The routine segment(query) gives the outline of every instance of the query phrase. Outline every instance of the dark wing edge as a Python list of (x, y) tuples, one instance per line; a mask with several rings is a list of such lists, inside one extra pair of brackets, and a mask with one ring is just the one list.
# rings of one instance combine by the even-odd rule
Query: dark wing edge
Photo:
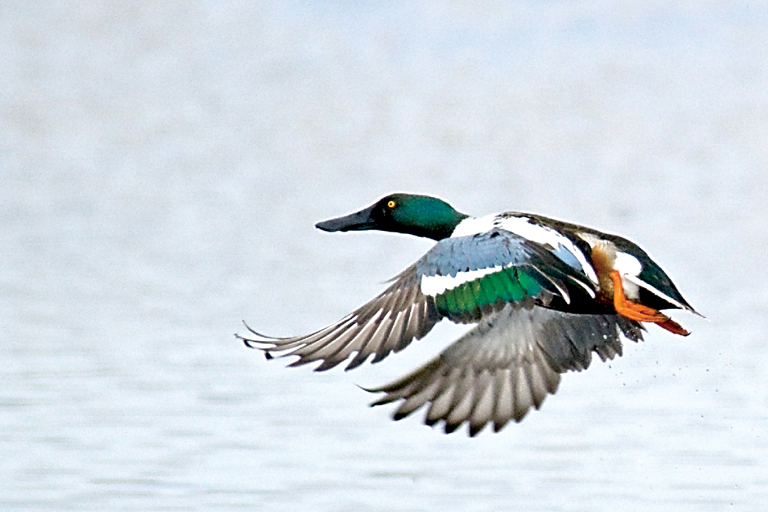
[(590, 366), (592, 350), (604, 360), (611, 359), (622, 352), (620, 335), (634, 341), (642, 340), (642, 328), (639, 323), (616, 315), (576, 315), (538, 307), (522, 308), (508, 306), (497, 314), (484, 320), (448, 347), (437, 357), (403, 378), (384, 386), (367, 391), (386, 394), (371, 405), (377, 406), (402, 400), (393, 415), (393, 419), (400, 420), (428, 403), (424, 423), (432, 426), (443, 420), (445, 433), (451, 433), (467, 421), (470, 436), (475, 436), (490, 422), (497, 433), (512, 419), (516, 422), (521, 421), (531, 408), (539, 409), (547, 395), (556, 393), (560, 380), (560, 374), (570, 370), (581, 370)]
[(263, 335), (246, 326), (250, 334), (246, 336), (236, 335), (246, 346), (263, 350), (269, 359), (276, 352), (281, 352), (280, 356), (299, 356), (290, 366), (298, 366), (317, 361), (323, 361), (314, 371), (324, 371), (334, 367), (348, 358), (354, 352), (358, 352), (344, 370), (350, 370), (364, 363), (371, 354), (375, 354), (372, 363), (379, 362), (392, 352), (397, 352), (409, 345), (412, 340), (423, 338), (442, 318), (435, 307), (434, 299), (421, 293), (414, 264), (393, 279), (393, 283), (381, 294), (335, 323), (308, 335), (282, 338)]

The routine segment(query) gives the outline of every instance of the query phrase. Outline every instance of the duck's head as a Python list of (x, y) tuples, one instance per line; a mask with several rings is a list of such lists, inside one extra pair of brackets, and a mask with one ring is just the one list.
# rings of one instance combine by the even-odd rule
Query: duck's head
[(386, 196), (367, 208), (351, 214), (317, 223), (316, 227), (322, 230), (331, 232), (340, 231), (375, 230), (404, 233), (439, 240), (450, 237), (456, 226), (468, 216), (457, 211), (443, 200), (429, 196), (397, 193)]

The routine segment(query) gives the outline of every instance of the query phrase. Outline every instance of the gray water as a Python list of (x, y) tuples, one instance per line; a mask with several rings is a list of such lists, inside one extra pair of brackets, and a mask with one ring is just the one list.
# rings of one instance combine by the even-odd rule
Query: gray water
[[(745, 2), (589, 2), (441, 3), (209, 2), (32, 2), (0, 4), (0, 502), (2, 510), (204, 510), (425, 511), (763, 510), (768, 499), (768, 386), (765, 258), (768, 237), (768, 6)], [(421, 414), (394, 424), (386, 407), (367, 408), (373, 397), (355, 385), (374, 386), (407, 372), (449, 343), (463, 329), (444, 325), (403, 353), (353, 372), (290, 369), (242, 346), (232, 334), (244, 331), (241, 320), (271, 335), (301, 334), (333, 322), (379, 292), (387, 280), (426, 251), (430, 241), (383, 233), (325, 234), (312, 228), (316, 221), (355, 210), (394, 190), (436, 194), (475, 216), (510, 209), (542, 213), (624, 234), (638, 242), (659, 261), (706, 320), (680, 312), (673, 316), (693, 333), (682, 339), (651, 325), (643, 344), (627, 344), (624, 357), (563, 378), (560, 391), (521, 423), (471, 439), (463, 432), (448, 436), (421, 424)]]

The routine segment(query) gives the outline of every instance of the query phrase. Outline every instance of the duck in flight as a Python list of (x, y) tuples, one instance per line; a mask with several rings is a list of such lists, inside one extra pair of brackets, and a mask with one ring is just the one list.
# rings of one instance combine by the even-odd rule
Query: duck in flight
[(308, 335), (282, 338), (266, 336), (248, 328), (251, 334), (240, 338), (249, 347), (262, 349), (270, 360), (276, 354), (299, 357), (290, 366), (321, 362), (314, 370), (325, 371), (351, 358), (345, 370), (358, 367), (373, 355), (372, 364), (424, 337), (441, 319), (475, 326), (431, 361), (395, 382), (368, 391), (384, 394), (373, 406), (400, 401), (393, 417), (397, 421), (427, 404), (425, 423), (432, 426), (443, 420), (446, 434), (467, 422), (472, 437), (490, 423), (497, 432), (512, 419), (519, 423), (532, 406), (538, 410), (547, 395), (556, 393), (562, 372), (587, 369), (594, 351), (604, 361), (622, 354), (622, 337), (636, 342), (642, 339), (643, 323), (652, 323), (676, 335), (686, 336), (690, 333), (660, 310), (679, 309), (696, 313), (666, 274), (638, 245), (624, 238), (574, 224), (526, 213), (508, 212), (475, 218), (459, 212), (447, 203), (435, 197), (400, 193), (386, 196), (369, 207), (355, 213), (315, 224), (320, 229), (328, 232), (371, 230), (396, 232), (431, 238), (437, 242), (426, 254), (394, 278), (387, 290), (335, 323)]

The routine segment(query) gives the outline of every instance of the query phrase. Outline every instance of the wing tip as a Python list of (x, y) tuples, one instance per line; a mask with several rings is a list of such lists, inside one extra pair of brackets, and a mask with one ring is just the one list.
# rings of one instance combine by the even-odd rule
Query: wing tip
[(281, 338), (279, 338), (270, 336), (259, 333), (248, 325), (244, 319), (242, 322), (245, 327), (255, 338), (251, 338), (235, 333), (235, 337), (242, 342), (249, 348), (257, 348), (264, 349), (256, 345), (260, 343), (266, 344), (273, 343)]

